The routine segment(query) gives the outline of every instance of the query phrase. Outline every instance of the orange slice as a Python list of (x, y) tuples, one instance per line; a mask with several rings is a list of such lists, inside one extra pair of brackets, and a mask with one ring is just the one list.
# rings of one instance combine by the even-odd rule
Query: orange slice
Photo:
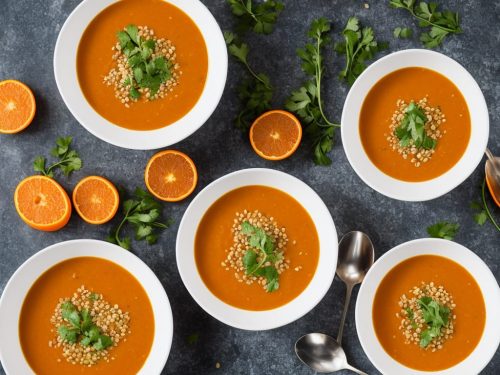
[(17, 187), (14, 194), (15, 207), (22, 220), (28, 225), (35, 229), (45, 231), (57, 231), (66, 225), (70, 218), (72, 209), (70, 200), (64, 189), (54, 179), (44, 176), (37, 175), (28, 177), (20, 182)]
[(268, 160), (282, 160), (292, 155), (299, 146), (302, 136), (302, 128), (298, 119), (291, 113), (281, 110), (273, 110), (265, 113), (255, 120), (250, 129), (250, 142), (255, 152), (260, 156)]
[(145, 174), (145, 182), (148, 189), (154, 196), (161, 200), (173, 202), (182, 200), (190, 195), (194, 190), (196, 186), (198, 177), (196, 168), (192, 160), (185, 154), (181, 152), (173, 150), (165, 150), (154, 155), (149, 161), (146, 167)]
[(34, 117), (36, 109), (36, 105), (34, 96), (30, 88), (23, 83), (15, 80), (8, 80), (0, 82), (0, 133), (13, 134), (23, 130), (30, 125)]
[(93, 224), (102, 224), (111, 220), (117, 212), (119, 205), (119, 196), (118, 191), (114, 185), (108, 180), (99, 176), (88, 176), (81, 180), (74, 189), (72, 196), (74, 207), (81, 218), (88, 223)]

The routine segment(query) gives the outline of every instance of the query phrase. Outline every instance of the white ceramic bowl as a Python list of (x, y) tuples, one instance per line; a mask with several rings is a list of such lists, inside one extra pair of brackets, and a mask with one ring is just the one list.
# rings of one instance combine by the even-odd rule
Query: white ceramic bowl
[(202, 34), (207, 47), (208, 57), (208, 71), (205, 86), (200, 98), (193, 108), (183, 117), (174, 123), (159, 129), (147, 131), (136, 131), (117, 126), (104, 118), (93, 109), (87, 101), (80, 87), (77, 75), (76, 64), (77, 49), (82, 35), (88, 25), (97, 14), (117, 0), (83, 0), (74, 10), (67, 19), (60, 31), (55, 48), (54, 57), (54, 70), (56, 82), (60, 93), (66, 105), (76, 119), (91, 133), (97, 137), (111, 144), (125, 148), (145, 150), (165, 147), (181, 141), (193, 133), (207, 121), (217, 106), (222, 95), (226, 80), (228, 61), (226, 45), (221, 31), (215, 19), (208, 9), (198, 0), (165, 0), (181, 9), (195, 22)]
[[(355, 82), (349, 92), (343, 107), (341, 123), (341, 132), (343, 146), (348, 159), (353, 169), (364, 182), (378, 192), (389, 197), (406, 201), (423, 201), (433, 199), (443, 195), (457, 186), (470, 176), (482, 159), (487, 144), (489, 132), (489, 122), (488, 111), (484, 97), (477, 83), (467, 70), (454, 60), (440, 53), (428, 50), (418, 49), (410, 49), (393, 53), (380, 59), (368, 67)], [(380, 170), (374, 165), (365, 152), (359, 135), (359, 118), (362, 105), (369, 91), (380, 79), (392, 72), (407, 67), (424, 67), (438, 72), (452, 81), (463, 95), (468, 106), (471, 119), (471, 136), (466, 150), (461, 158), (450, 170), (434, 179), (422, 182), (406, 182), (391, 177)]]
[[(237, 328), (249, 330), (265, 330), (279, 327), (296, 320), (303, 316), (319, 303), (329, 289), (334, 278), (338, 254), (337, 233), (331, 216), (327, 208), (319, 196), (305, 183), (294, 177), (285, 173), (269, 169), (245, 169), (228, 174), (214, 181), (201, 191), (188, 207), (182, 219), (177, 237), (176, 248), (177, 265), (182, 279), (187, 289), (198, 304), (208, 313), (223, 323)], [(200, 221), (207, 210), (215, 201), (229, 191), (248, 185), (262, 185), (272, 187), (288, 193), (304, 207), (311, 217), (316, 227), (320, 244), (320, 252), (317, 269), (311, 281), (304, 291), (297, 298), (282, 306), (271, 310), (261, 311), (250, 311), (234, 307), (222, 301), (212, 294), (206, 286), (198, 273), (194, 252), (195, 235)]]
[(112, 244), (97, 240), (82, 239), (63, 242), (50, 246), (36, 253), (22, 264), (15, 272), (7, 283), (0, 300), (0, 359), (7, 374), (23, 375), (34, 374), (27, 363), (22, 351), (18, 333), (19, 318), (22, 305), (25, 297), (30, 288), (40, 275), (56, 264), (71, 258), (85, 256), (91, 256), (106, 259), (119, 265), (133, 274), (143, 287), (147, 294), (152, 306), (155, 322), (155, 329), (152, 347), (147, 359), (138, 374), (144, 375), (159, 374), (163, 369), (167, 360), (171, 346), (173, 334), (173, 322), (171, 309), (168, 298), (163, 287), (157, 277), (145, 263), (132, 253)]
[[(451, 241), (429, 238), (424, 238), (407, 242), (393, 248), (378, 259), (369, 271), (361, 286), (357, 299), (355, 314), (356, 325), (358, 336), (365, 353), (377, 369), (384, 374), (398, 374), (415, 375), (434, 374), (445, 375), (468, 374), (478, 374), (489, 362), (495, 353), (500, 343), (500, 331), (498, 327), (498, 318), (500, 314), (500, 289), (494, 276), (486, 264), (474, 253), (463, 246)], [(457, 365), (442, 371), (432, 372), (415, 370), (402, 365), (385, 352), (377, 339), (372, 320), (372, 308), (376, 291), (381, 281), (392, 268), (406, 259), (423, 254), (437, 255), (449, 258), (468, 270), (478, 284), (482, 292), (486, 308), (486, 320), (483, 334), (477, 346), (469, 356)]]

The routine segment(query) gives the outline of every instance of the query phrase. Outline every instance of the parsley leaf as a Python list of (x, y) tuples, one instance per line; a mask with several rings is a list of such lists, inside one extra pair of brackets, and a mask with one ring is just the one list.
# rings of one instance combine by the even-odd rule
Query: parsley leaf
[(238, 61), (245, 66), (249, 75), (238, 87), (239, 94), (239, 98), (242, 104), (242, 108), (235, 120), (236, 127), (245, 132), (249, 129), (253, 121), (262, 113), (271, 108), (271, 102), (274, 90), (271, 84), (268, 76), (262, 73), (256, 73), (249, 64), (247, 58), (249, 52), (249, 48), (247, 44), (242, 42), (234, 33), (228, 32), (224, 32), (225, 40), (230, 54)]
[(397, 38), (406, 39), (411, 38), (413, 34), (413, 30), (411, 28), (403, 27), (405, 28), (400, 27), (396, 27), (393, 32), (394, 37)]
[(458, 13), (454, 13), (448, 10), (438, 11), (438, 4), (434, 2), (429, 3), (422, 1), (417, 4), (416, 0), (390, 0), (389, 4), (394, 8), (404, 9), (411, 13), (419, 22), (419, 27), (431, 27), (428, 31), (421, 34), (420, 39), (426, 48), (434, 48), (440, 45), (443, 41), (445, 37), (451, 34), (457, 34), (462, 32), (460, 25)]
[(333, 147), (335, 131), (336, 127), (341, 125), (331, 122), (326, 116), (323, 109), (323, 102), (321, 96), (321, 87), (324, 70), (322, 51), (330, 41), (328, 34), (330, 30), (330, 22), (324, 18), (320, 18), (313, 21), (307, 36), (312, 39), (313, 43), (306, 44), (305, 48), (297, 50), (297, 54), (302, 61), (302, 69), (307, 75), (311, 76), (310, 80), (297, 90), (292, 93), (285, 105), (286, 109), (294, 113), (300, 118), (302, 123), (305, 127), (305, 132), (310, 138), (313, 148), (313, 159), (316, 164), (321, 165), (331, 165), (331, 159), (326, 155)]
[(372, 28), (368, 27), (361, 28), (359, 21), (356, 17), (350, 17), (343, 31), (344, 41), (336, 44), (335, 49), (339, 55), (345, 55), (346, 59), (345, 67), (341, 72), (339, 76), (341, 80), (346, 80), (350, 86), (365, 69), (366, 67), (365, 61), (373, 58), (376, 53), (388, 47), (387, 43), (380, 43), (375, 40), (374, 34)]
[(401, 147), (405, 147), (411, 144), (418, 148), (433, 149), (437, 146), (437, 141), (426, 134), (425, 127), (425, 123), (427, 122), (427, 118), (422, 108), (413, 102), (411, 102), (405, 110), (405, 114), (399, 125), (395, 130), (395, 135), (399, 138)]
[(196, 344), (199, 340), (199, 335), (198, 333), (194, 333), (190, 335), (186, 338), (187, 343), (190, 345), (192, 345)]
[(420, 338), (420, 346), (426, 348), (435, 337), (440, 336), (442, 327), (446, 326), (448, 323), (450, 313), (450, 309), (434, 300), (430, 297), (421, 297), (418, 301), (425, 323), (427, 324), (428, 328), (421, 333)]
[(261, 2), (257, 4), (253, 4), (252, 0), (226, 0), (231, 7), (232, 12), (238, 19), (237, 31), (241, 33), (251, 29), (256, 33), (263, 34), (268, 34), (272, 33), (275, 24), (279, 15), (284, 8), (284, 4), (282, 2), (270, 0)]
[(55, 147), (50, 152), (52, 156), (59, 159), (58, 161), (46, 167), (46, 158), (42, 156), (36, 157), (33, 164), (34, 171), (49, 177), (54, 177), (54, 171), (58, 168), (63, 172), (65, 176), (69, 176), (74, 171), (80, 170), (82, 166), (82, 162), (78, 154), (75, 150), (71, 149), (72, 137), (68, 136), (69, 137), (61, 137), (57, 138)]
[(429, 227), (428, 226), (427, 231), (430, 236), (436, 238), (440, 238), (448, 240), (453, 240), (459, 229), (460, 225), (456, 223), (443, 222), (439, 222)]
[(481, 202), (471, 202), (470, 207), (476, 212), (474, 215), (474, 219), (476, 223), (482, 226), (489, 220), (496, 229), (500, 232), (500, 225), (497, 223), (488, 207), (486, 199), (486, 178), (484, 178), (482, 183), (481, 190)]
[(162, 222), (161, 213), (162, 205), (157, 201), (147, 192), (139, 188), (137, 188), (132, 198), (124, 201), (122, 205), (124, 217), (116, 229), (113, 230), (107, 240), (129, 250), (131, 246), (131, 242), (129, 237), (121, 237), (120, 233), (126, 223), (130, 223), (135, 228), (135, 239), (138, 241), (145, 239), (150, 245), (156, 243), (157, 237), (156, 231), (166, 229), (171, 225), (171, 221)]

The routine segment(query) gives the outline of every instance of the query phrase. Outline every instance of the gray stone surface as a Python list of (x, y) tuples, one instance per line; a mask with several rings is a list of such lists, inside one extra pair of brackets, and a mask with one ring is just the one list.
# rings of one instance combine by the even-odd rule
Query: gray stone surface
[[(33, 87), (38, 103), (38, 114), (28, 130), (16, 136), (0, 136), (1, 163), (0, 174), (0, 292), (18, 266), (37, 251), (56, 242), (78, 238), (104, 239), (111, 225), (90, 226), (74, 215), (66, 228), (56, 233), (44, 233), (32, 230), (20, 221), (13, 206), (12, 195), (16, 185), (23, 177), (32, 174), (31, 164), (36, 155), (47, 153), (58, 135), (72, 135), (84, 162), (84, 169), (68, 179), (60, 179), (69, 191), (82, 176), (93, 174), (103, 175), (129, 189), (142, 184), (143, 169), (152, 152), (120, 149), (100, 141), (79, 125), (66, 108), (57, 90), (53, 75), (52, 56), (57, 35), (65, 19), (80, 1), (76, 0), (0, 0), (0, 79), (17, 78)], [(475, 251), (489, 266), (498, 280), (500, 276), (500, 236), (489, 223), (481, 227), (474, 223), (468, 202), (479, 198), (478, 186), (483, 176), (483, 164), (459, 187), (439, 199), (422, 203), (406, 203), (389, 199), (373, 191), (360, 180), (348, 164), (339, 139), (331, 155), (334, 161), (331, 167), (317, 167), (311, 162), (308, 147), (303, 145), (291, 159), (278, 163), (265, 161), (254, 154), (245, 138), (233, 127), (232, 120), (238, 108), (236, 88), (243, 70), (231, 59), (226, 90), (218, 108), (202, 129), (174, 147), (190, 154), (200, 170), (200, 180), (196, 192), (215, 179), (229, 172), (248, 167), (266, 167), (278, 169), (299, 177), (317, 191), (329, 207), (340, 235), (355, 228), (367, 232), (374, 240), (377, 258), (392, 247), (405, 241), (426, 236), (425, 227), (439, 220), (448, 220), (460, 223), (461, 229), (455, 240)], [(165, 205), (165, 214), (176, 223), (162, 234), (159, 244), (152, 246), (134, 242), (134, 250), (156, 273), (164, 286), (172, 304), (175, 326), (173, 345), (164, 374), (312, 374), (293, 355), (293, 345), (296, 338), (310, 330), (336, 334), (343, 302), (344, 288), (336, 279), (329, 292), (320, 304), (302, 319), (281, 328), (265, 332), (247, 332), (231, 328), (213, 319), (194, 302), (183, 285), (175, 265), (175, 235), (183, 213), (191, 199), (181, 203)], [(249, 35), (248, 41), (252, 49), (251, 61), (257, 70), (269, 73), (277, 90), (273, 106), (281, 107), (288, 94), (304, 80), (294, 50), (304, 44), (306, 31), (312, 18), (323, 16), (333, 20), (335, 41), (349, 16), (355, 15), (374, 28), (377, 37), (390, 41), (390, 51), (421, 46), (418, 40), (393, 40), (392, 31), (396, 26), (415, 26), (414, 21), (402, 11), (389, 9), (386, 1), (369, 0), (369, 9), (363, 8), (364, 1), (319, 0), (287, 1), (274, 33), (266, 37)], [(441, 0), (443, 4), (460, 11), (464, 34), (449, 38), (439, 50), (463, 64), (477, 80), (485, 95), (490, 111), (491, 132), (489, 147), (500, 155), (500, 101), (499, 78), (500, 74), (499, 35), (500, 3), (486, 0)], [(343, 62), (328, 48), (326, 58), (327, 74), (325, 91), (327, 109), (333, 118), (340, 119), (342, 105), (348, 89), (335, 78)], [(356, 336), (353, 302), (344, 334), (344, 346), (351, 363), (371, 374), (377, 373), (365, 355)], [(203, 0), (225, 30), (232, 26), (232, 17), (228, 7), (223, 0)], [(497, 375), (500, 371), (500, 356), (498, 352), (483, 373)], [(199, 342), (188, 346), (187, 337), (193, 333), (199, 334)], [(500, 211), (496, 208), (494, 214), (500, 219)]]

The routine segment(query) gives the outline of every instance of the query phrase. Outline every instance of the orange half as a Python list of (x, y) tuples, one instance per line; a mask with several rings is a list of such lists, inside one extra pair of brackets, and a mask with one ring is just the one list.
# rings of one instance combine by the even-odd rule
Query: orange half
[(20, 182), (17, 187), (14, 194), (14, 199), (16, 210), (23, 221), (28, 225), (35, 229), (43, 231), (57, 231), (66, 225), (70, 218), (72, 209), (70, 200), (67, 193), (54, 179), (44, 176), (37, 175), (28, 177)]
[(23, 130), (30, 125), (35, 115), (36, 107), (35, 98), (30, 88), (23, 83), (15, 80), (6, 80), (1, 82), (0, 83), (0, 133), (11, 134), (19, 132)]
[(119, 207), (119, 193), (115, 186), (108, 180), (99, 176), (88, 176), (80, 181), (73, 190), (72, 198), (75, 209), (81, 218), (88, 223), (93, 224), (102, 224), (111, 220), (116, 213)]
[(302, 128), (299, 120), (292, 114), (286, 111), (280, 110), (273, 110), (265, 113), (255, 120), (250, 129), (250, 141), (253, 148), (256, 153), (263, 158), (269, 160), (281, 160), (290, 156), (295, 152), (299, 145), (302, 137)]
[(161, 200), (172, 202), (179, 201), (189, 196), (194, 190), (196, 186), (198, 177), (197, 170), (193, 161), (185, 154), (181, 152), (173, 150), (165, 150), (154, 155), (149, 161), (145, 170), (145, 182), (148, 189), (154, 196)]

